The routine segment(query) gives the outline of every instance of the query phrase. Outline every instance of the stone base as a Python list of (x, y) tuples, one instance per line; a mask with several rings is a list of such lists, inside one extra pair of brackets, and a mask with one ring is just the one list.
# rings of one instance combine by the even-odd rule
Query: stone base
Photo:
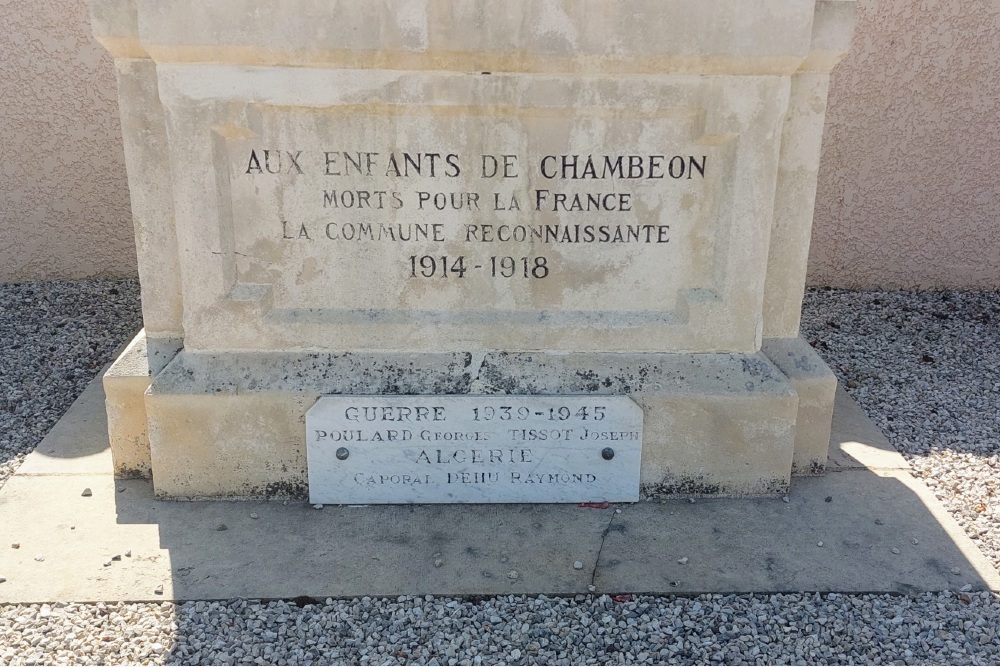
[(150, 454), (145, 403), (145, 393), (151, 382), (148, 360), (147, 341), (144, 329), (140, 331), (103, 375), (108, 426), (109, 442), (112, 455), (115, 476), (121, 478), (148, 478), (151, 473)]
[(180, 352), (150, 383), (141, 332), (105, 375), (110, 438), (116, 477), (152, 477), (159, 498), (262, 497), (307, 497), (305, 413), (321, 395), (445, 394), (620, 395), (632, 397), (643, 409), (645, 426), (641, 471), (642, 491), (648, 495), (761, 495), (786, 492), (791, 474), (823, 474), (837, 380), (803, 339), (767, 340), (761, 353), (750, 355), (694, 354), (404, 353), (387, 354), (201, 353)]
[(792, 468), (792, 475), (822, 475), (826, 468), (837, 384), (836, 376), (803, 338), (783, 339), (765, 339), (762, 350), (788, 379), (798, 396), (798, 412), (796, 422), (796, 434)]
[[(427, 354), (202, 354), (182, 352), (154, 379), (143, 399), (143, 375), (124, 372), (141, 348), (138, 343), (130, 347), (106, 378), (116, 472), (151, 469), (158, 498), (306, 496), (305, 411), (323, 394), (563, 394), (628, 395), (644, 409), (645, 429), (641, 474), (643, 492), (655, 495), (760, 495), (787, 491), (801, 414), (795, 383), (764, 355), (702, 355), (493, 353), (477, 356), (467, 353)], [(143, 459), (142, 423), (148, 424), (149, 464), (145, 469), (127, 462)]]

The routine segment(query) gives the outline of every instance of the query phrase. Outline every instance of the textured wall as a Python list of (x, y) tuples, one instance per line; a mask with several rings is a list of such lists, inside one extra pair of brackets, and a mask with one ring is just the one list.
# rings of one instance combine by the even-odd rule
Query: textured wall
[(136, 275), (136, 260), (111, 57), (90, 36), (89, 13), (83, 0), (0, 0), (0, 19), (4, 36), (0, 43), (0, 146), (3, 152), (0, 197), (0, 282), (24, 279)]
[[(1000, 93), (1000, 0), (860, 0), (857, 33), (849, 56), (833, 73), (808, 279), (813, 285), (909, 287), (952, 286), (1000, 286), (1000, 121), (997, 116)], [(0, 142), (4, 152), (0, 215), (0, 280), (135, 275), (136, 267), (111, 60), (92, 39), (85, 0), (0, 0), (6, 38), (0, 41), (0, 115)]]
[(849, 55), (833, 73), (813, 231), (809, 284), (851, 287), (1000, 287), (1000, 40), (1000, 0), (860, 0), (856, 33)]

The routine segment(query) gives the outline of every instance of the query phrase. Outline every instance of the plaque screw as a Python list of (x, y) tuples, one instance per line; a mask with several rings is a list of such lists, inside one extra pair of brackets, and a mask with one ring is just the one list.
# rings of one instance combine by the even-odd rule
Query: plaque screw
[(347, 459), (350, 453), (348, 449), (344, 447), (341, 447), (337, 449), (335, 454), (337, 459), (342, 461)]
[(613, 459), (615, 455), (614, 449), (607, 447), (602, 450), (601, 454), (603, 459), (609, 461)]

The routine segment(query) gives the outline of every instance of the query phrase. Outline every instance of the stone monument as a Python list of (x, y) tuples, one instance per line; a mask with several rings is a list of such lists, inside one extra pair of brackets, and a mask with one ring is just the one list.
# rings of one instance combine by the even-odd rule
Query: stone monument
[(115, 59), (146, 327), (105, 376), (111, 445), (118, 476), (150, 476), (160, 498), (288, 496), (329, 503), (629, 501), (646, 494), (762, 495), (786, 492), (792, 474), (821, 474), (825, 465), (836, 381), (798, 332), (829, 72), (847, 50), (854, 21), (854, 0), (429, 0), (216, 0), (91, 0), (94, 33)]

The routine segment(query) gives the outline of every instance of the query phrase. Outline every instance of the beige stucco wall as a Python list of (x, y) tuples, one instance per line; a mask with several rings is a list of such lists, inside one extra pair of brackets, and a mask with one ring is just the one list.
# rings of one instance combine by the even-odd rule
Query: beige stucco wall
[(3, 152), (0, 200), (0, 283), (22, 279), (136, 275), (136, 263), (111, 57), (90, 36), (89, 13), (84, 0), (6, 0), (0, 3), (1, 38), (0, 46), (0, 146)]
[[(1000, 0), (860, 0), (856, 35), (850, 55), (833, 73), (808, 279), (813, 285), (909, 287), (954, 286), (1000, 286), (1000, 121)], [(0, 282), (24, 279), (135, 275), (136, 266), (111, 60), (90, 36), (89, 16), (84, 0), (8, 0), (2, 4), (5, 40), (0, 40), (0, 115), (0, 139), (4, 152), (0, 215)]]
[(814, 220), (809, 277), (810, 284), (850, 287), (1000, 287), (1000, 0), (860, 0), (857, 31), (849, 55), (835, 71), (832, 82)]

